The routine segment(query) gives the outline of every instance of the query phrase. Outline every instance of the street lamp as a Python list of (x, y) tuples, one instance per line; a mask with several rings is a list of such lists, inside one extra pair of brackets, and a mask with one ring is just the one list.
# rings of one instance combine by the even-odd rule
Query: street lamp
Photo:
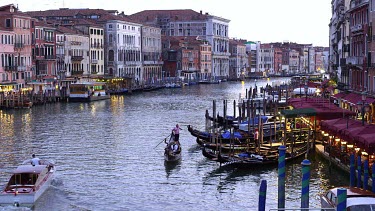
[(365, 118), (364, 120), (365, 112), (368, 112), (369, 110), (369, 105), (370, 104), (366, 103), (366, 92), (363, 92), (362, 95), (362, 101), (357, 103), (358, 109), (359, 110), (361, 111), (362, 121), (362, 126), (364, 126)]

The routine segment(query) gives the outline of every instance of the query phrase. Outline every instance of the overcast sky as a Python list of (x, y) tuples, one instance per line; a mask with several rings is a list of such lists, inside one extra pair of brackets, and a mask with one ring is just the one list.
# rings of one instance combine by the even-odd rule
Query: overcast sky
[(210, 14), (231, 20), (229, 27), (229, 36), (248, 40), (265, 42), (280, 42), (287, 41), (320, 46), (328, 47), (329, 43), (329, 29), (328, 25), (331, 17), (331, 7), (330, 0), (232, 0), (228, 1), (218, 0), (0, 0), (1, 5), (13, 3), (18, 4), (20, 11), (33, 11), (62, 8), (63, 7), (70, 8), (115, 9), (126, 14), (132, 14), (143, 10), (160, 9), (192, 9), (198, 12), (201, 10)]

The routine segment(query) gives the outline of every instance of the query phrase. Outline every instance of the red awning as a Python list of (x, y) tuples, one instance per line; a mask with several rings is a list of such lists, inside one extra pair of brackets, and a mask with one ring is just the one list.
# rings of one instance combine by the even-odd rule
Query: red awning
[(341, 98), (341, 99), (345, 97), (347, 94), (343, 92), (339, 93), (338, 93), (330, 97), (338, 99)]
[(288, 101), (289, 105), (293, 106), (295, 108), (313, 108), (316, 110), (317, 114), (316, 116), (318, 120), (322, 120), (335, 119), (340, 118), (344, 116), (355, 116), (356, 114), (355, 112), (343, 109), (339, 107), (332, 103), (331, 103), (324, 99), (320, 98), (294, 98), (289, 100)]
[(359, 94), (354, 93), (350, 93), (344, 97), (343, 100), (348, 102), (349, 103), (353, 105), (357, 105), (358, 102), (362, 101), (362, 96)]

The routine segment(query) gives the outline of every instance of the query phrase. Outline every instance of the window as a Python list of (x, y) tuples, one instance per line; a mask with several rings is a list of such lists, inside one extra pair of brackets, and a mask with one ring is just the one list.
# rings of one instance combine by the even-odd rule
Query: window
[(94, 34), (93, 29), (90, 29), (90, 34)]
[(10, 28), (11, 26), (11, 19), (6, 19), (5, 26), (6, 28)]

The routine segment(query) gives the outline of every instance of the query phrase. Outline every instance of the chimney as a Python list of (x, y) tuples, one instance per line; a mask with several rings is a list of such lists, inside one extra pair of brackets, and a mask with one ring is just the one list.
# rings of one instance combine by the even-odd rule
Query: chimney
[(202, 10), (200, 10), (200, 14), (202, 14)]
[(208, 11), (207, 13), (206, 11), (205, 15), (209, 15)]

